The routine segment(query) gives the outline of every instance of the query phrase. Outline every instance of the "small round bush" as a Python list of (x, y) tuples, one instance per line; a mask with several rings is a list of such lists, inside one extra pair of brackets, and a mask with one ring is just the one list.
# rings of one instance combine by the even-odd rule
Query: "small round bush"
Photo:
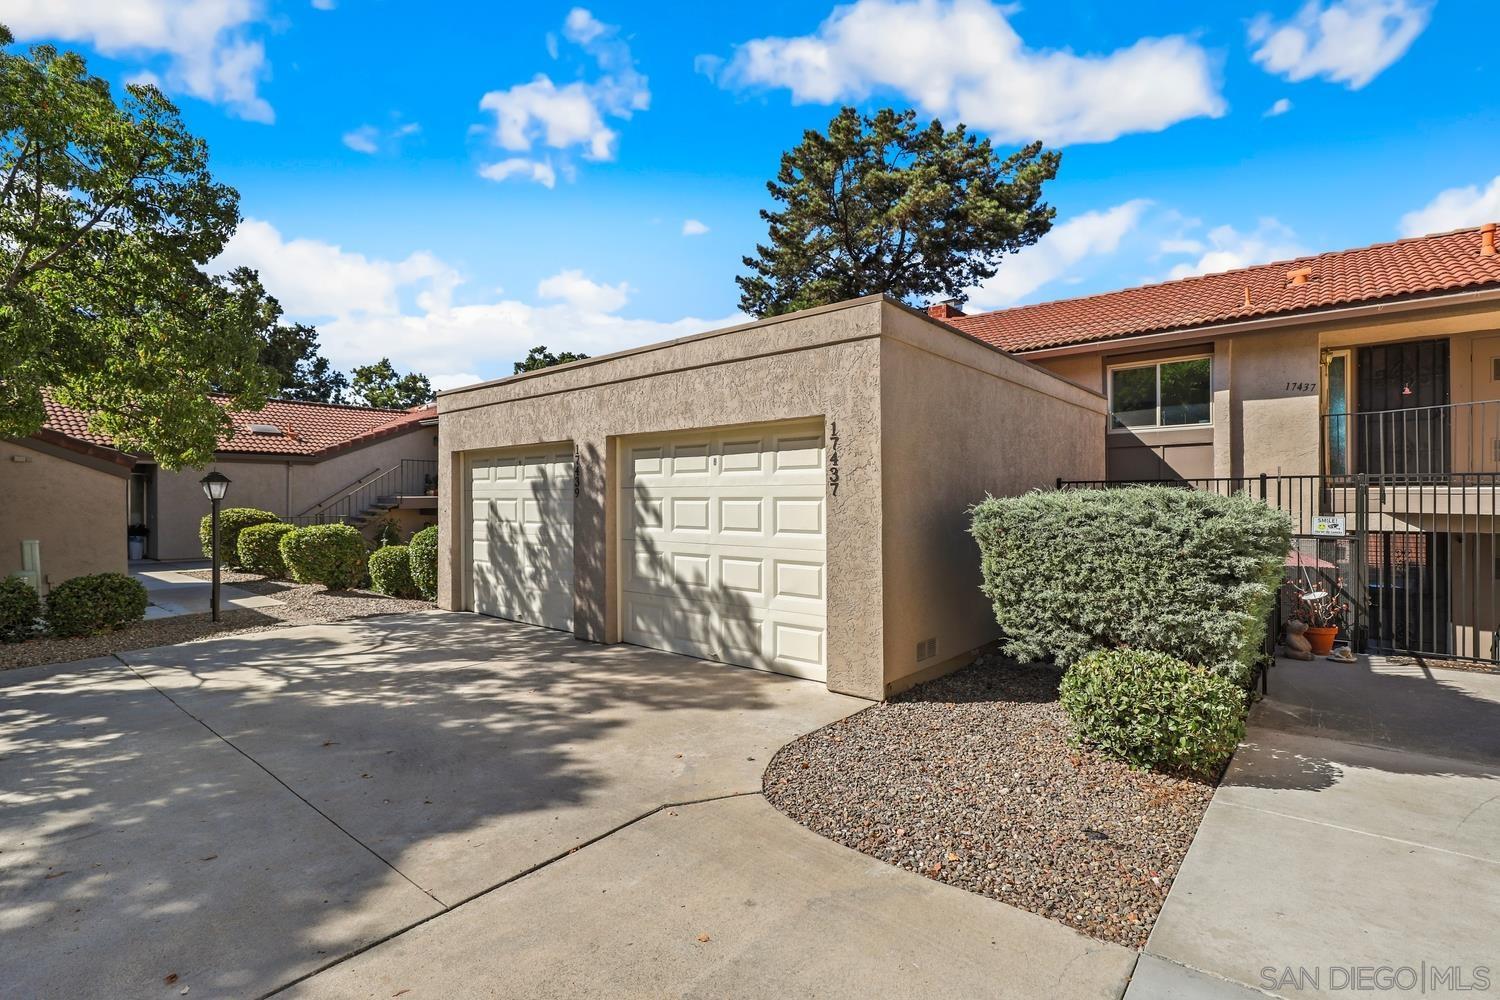
[(52, 634), (61, 637), (86, 636), (111, 628), (119, 628), (144, 617), (148, 601), (146, 589), (139, 581), (121, 573), (102, 573), (68, 579), (52, 589), (46, 600), (45, 620)]
[(1223, 674), (1195, 666), (1165, 654), (1122, 649), (1090, 652), (1067, 669), (1060, 686), (1060, 703), (1074, 724), (1076, 738), (1139, 767), (1211, 777), (1245, 735), (1246, 689)]
[(273, 578), (284, 578), (287, 574), (287, 568), (280, 551), (280, 541), (283, 535), (295, 530), (295, 526), (284, 522), (271, 522), (250, 525), (239, 533), (237, 544), (238, 564), (247, 571)]
[(417, 592), (411, 576), (408, 548), (403, 545), (389, 545), (373, 551), (369, 557), (368, 565), (372, 588), (377, 592), (391, 597), (410, 598), (416, 596)]
[(437, 599), (438, 553), (438, 527), (433, 525), (416, 532), (412, 537), (408, 546), (411, 577), (416, 588), (423, 598), (430, 601)]
[(356, 528), (345, 524), (320, 524), (295, 529), (282, 535), (279, 545), (282, 558), (292, 579), (299, 583), (320, 584), (331, 590), (344, 590), (361, 585), (366, 581), (368, 552), (364, 538)]
[[(280, 520), (274, 513), (254, 508), (228, 508), (220, 511), (220, 523), (219, 527), (221, 560), (230, 565), (239, 565), (238, 540), (241, 531), (253, 525), (276, 522)], [(212, 518), (211, 514), (203, 516), (200, 523), (200, 540), (204, 557), (212, 558)]]
[(42, 611), (40, 598), (33, 587), (18, 577), (7, 577), (0, 580), (0, 642), (18, 642), (29, 638), (32, 634), (36, 620), (41, 616)]

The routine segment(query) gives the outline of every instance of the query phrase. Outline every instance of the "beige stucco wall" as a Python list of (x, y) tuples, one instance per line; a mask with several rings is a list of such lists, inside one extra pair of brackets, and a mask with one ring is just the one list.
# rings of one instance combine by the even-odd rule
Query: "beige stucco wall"
[[(889, 304), (881, 349), (884, 645), (886, 693), (969, 661), (974, 651), (999, 636), (991, 606), (980, 591), (979, 552), (969, 532), (968, 508), (988, 495), (1007, 496), (1053, 486), (1056, 477), (1094, 479), (1103, 477), (1105, 399), (1034, 366), (962, 338), (935, 336), (925, 320)], [(916, 644), (934, 636), (939, 642), (936, 657), (918, 662)]]
[[(1085, 351), (1031, 359), (1043, 367), (1085, 385), (1102, 387), (1107, 365), (1153, 354), (1190, 353), (1208, 343), (1213, 353), (1213, 476), (1303, 475), (1319, 472), (1321, 459), (1321, 355), (1325, 349), (1440, 337), (1450, 338), (1451, 398), (1456, 403), (1482, 396), (1471, 388), (1471, 347), (1476, 338), (1500, 334), (1500, 307), (1486, 303), (1461, 306), (1441, 306), (1380, 316), (1314, 318), (1279, 328), (1212, 336), (1192, 335), (1102, 343)], [(1201, 460), (1194, 454), (1191, 469), (1201, 468)]]
[[(294, 516), (371, 472), (392, 467), (404, 459), (436, 459), (435, 427), (423, 427), (315, 462), (268, 459), (229, 459), (216, 462), (213, 467), (232, 480), (225, 506), (256, 507), (284, 517)], [(159, 471), (156, 480), (156, 518), (152, 554), (162, 560), (202, 558), (197, 525), (211, 507), (199, 484), (205, 470), (188, 469), (175, 472)]]
[[(827, 611), (828, 687), (876, 700), (914, 677), (916, 641), (936, 634), (941, 653), (919, 668), (927, 672), (994, 638), (993, 618), (978, 588), (978, 554), (966, 532), (968, 506), (986, 495), (1046, 486), (1069, 469), (1102, 475), (1103, 399), (892, 303), (868, 298), (441, 395), (440, 465), (448, 482), (463, 482), (464, 453), (531, 444), (571, 442), (581, 460), (580, 491), (574, 507), (575, 632), (585, 639), (617, 641), (615, 514), (608, 485), (615, 484), (614, 445), (620, 438), (641, 434), (822, 417), (826, 433), (837, 425), (840, 486), (827, 500)], [(457, 609), (465, 605), (464, 497), (454, 488), (441, 496), (440, 606)]]
[(101, 572), (125, 572), (127, 568), (126, 515), (129, 470), (123, 467), (98, 467), (84, 459), (65, 457), (10, 441), (0, 441), (0, 509), (6, 513), (0, 520), (0, 578), (21, 570), (21, 541), (38, 539), (45, 589), (76, 576)]
[[(615, 506), (607, 501), (616, 478), (612, 444), (620, 436), (818, 417), (839, 423), (841, 487), (827, 503), (827, 643), (830, 689), (879, 699), (884, 691), (882, 621), (879, 339), (883, 302), (874, 298), (675, 341), (439, 396), (441, 468), (445, 483), (463, 482), (463, 452), (547, 442), (572, 441), (580, 458), (580, 493), (574, 504), (575, 632), (594, 641), (618, 640), (616, 587)], [(441, 490), (439, 606), (455, 609), (463, 607), (464, 532), (459, 519), (465, 499), (457, 488)]]

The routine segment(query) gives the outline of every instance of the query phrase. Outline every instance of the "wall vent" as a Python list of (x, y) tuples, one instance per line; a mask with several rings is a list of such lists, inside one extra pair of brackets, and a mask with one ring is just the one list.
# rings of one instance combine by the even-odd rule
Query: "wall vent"
[(935, 656), (937, 652), (937, 641), (936, 637), (931, 637), (922, 641), (917, 644), (917, 661), (921, 662)]

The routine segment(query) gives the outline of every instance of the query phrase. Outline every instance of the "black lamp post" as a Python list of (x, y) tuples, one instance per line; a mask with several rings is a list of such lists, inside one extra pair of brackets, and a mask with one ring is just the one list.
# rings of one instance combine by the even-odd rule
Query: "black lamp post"
[(226, 495), (231, 480), (217, 471), (212, 471), (199, 481), (211, 503), (211, 549), (212, 571), (211, 604), (212, 622), (220, 622), (220, 555), (219, 514), (220, 503)]

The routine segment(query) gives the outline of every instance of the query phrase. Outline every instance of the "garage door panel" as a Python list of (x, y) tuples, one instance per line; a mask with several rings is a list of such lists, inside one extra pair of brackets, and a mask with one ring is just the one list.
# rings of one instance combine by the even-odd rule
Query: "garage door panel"
[(620, 519), (624, 563), (622, 632), (626, 641), (806, 677), (826, 676), (826, 531), (824, 451), (820, 424), (805, 424), (666, 436), (627, 443), (619, 501), (625, 514)]
[(473, 609), (478, 612), (554, 628), (571, 629), (573, 597), (572, 494), (572, 455), (566, 451), (521, 449), (511, 452), (471, 458), (469, 479), (471, 512), (469, 557)]

